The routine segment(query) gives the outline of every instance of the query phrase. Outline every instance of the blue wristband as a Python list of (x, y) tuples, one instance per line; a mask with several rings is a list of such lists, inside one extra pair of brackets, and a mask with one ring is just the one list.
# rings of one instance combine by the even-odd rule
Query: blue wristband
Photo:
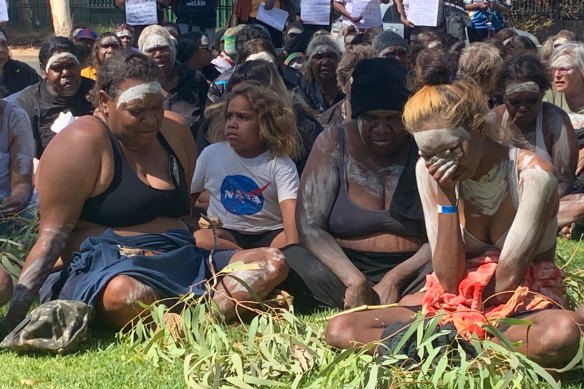
[(457, 206), (449, 205), (437, 205), (437, 210), (439, 214), (454, 214), (458, 213), (458, 209)]

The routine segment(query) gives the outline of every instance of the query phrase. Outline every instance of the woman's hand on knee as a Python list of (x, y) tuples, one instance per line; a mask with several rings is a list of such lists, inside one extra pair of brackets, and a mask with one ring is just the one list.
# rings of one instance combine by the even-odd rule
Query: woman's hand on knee
[(363, 277), (363, 281), (359, 281), (358, 283), (347, 286), (345, 291), (344, 302), (344, 309), (348, 309), (370, 304), (374, 301), (373, 298), (373, 291), (369, 285), (367, 280)]

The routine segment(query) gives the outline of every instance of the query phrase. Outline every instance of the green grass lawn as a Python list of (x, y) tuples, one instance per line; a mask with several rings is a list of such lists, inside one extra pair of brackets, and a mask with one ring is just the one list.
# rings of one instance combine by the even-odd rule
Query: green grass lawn
[[(499, 355), (495, 348), (486, 353), (474, 366), (462, 363), (460, 367), (447, 365), (436, 359), (436, 365), (419, 365), (409, 370), (401, 369), (395, 364), (380, 364), (367, 355), (352, 351), (340, 353), (325, 346), (322, 333), (329, 312), (303, 317), (286, 314), (276, 318), (266, 315), (244, 325), (226, 326), (208, 320), (203, 309), (195, 309), (188, 317), (183, 316), (185, 327), (193, 329), (176, 344), (168, 331), (140, 328), (134, 332), (135, 337), (121, 339), (110, 333), (98, 330), (92, 331), (80, 350), (74, 354), (63, 356), (33, 355), (18, 355), (7, 351), (0, 352), (0, 388), (171, 388), (194, 387), (241, 388), (272, 387), (325, 388), (428, 387), (494, 387), (493, 381), (502, 387), (549, 387), (543, 379), (538, 380), (529, 375), (532, 369), (514, 356)], [(577, 302), (584, 303), (584, 243), (558, 240), (558, 262), (568, 273), (568, 287), (570, 309)], [(579, 369), (563, 375), (563, 388), (584, 388), (584, 369)], [(161, 311), (155, 311), (154, 319), (158, 324), (162, 320)], [(22, 247), (12, 251), (27, 249)]]

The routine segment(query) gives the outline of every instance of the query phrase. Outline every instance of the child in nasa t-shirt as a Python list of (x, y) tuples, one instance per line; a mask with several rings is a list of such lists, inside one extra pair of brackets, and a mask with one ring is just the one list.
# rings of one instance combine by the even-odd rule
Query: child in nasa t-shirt
[[(296, 167), (288, 155), (276, 155), (288, 150), (290, 144), (297, 145), (298, 139), (292, 111), (287, 109), (283, 100), (271, 90), (256, 83), (244, 82), (228, 95), (224, 136), (226, 141), (213, 144), (204, 149), (197, 161), (191, 188), (193, 204), (204, 189), (209, 192), (210, 200), (207, 216), (218, 216), (223, 226), (219, 231), (218, 248), (229, 249), (263, 247), (282, 247), (299, 241), (294, 215), (299, 181)], [(215, 247), (212, 231), (203, 229), (195, 232), (196, 246), (208, 249)]]

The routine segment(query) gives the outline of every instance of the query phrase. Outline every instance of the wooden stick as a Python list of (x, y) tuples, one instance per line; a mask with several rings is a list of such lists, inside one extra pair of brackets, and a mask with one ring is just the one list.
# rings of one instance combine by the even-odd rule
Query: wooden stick
[(328, 320), (343, 315), (355, 312), (368, 311), (378, 310), (388, 308), (395, 307), (399, 305), (396, 303), (391, 303), (393, 304), (379, 305), (364, 305), (350, 309), (344, 311), (328, 317), (325, 319)]

